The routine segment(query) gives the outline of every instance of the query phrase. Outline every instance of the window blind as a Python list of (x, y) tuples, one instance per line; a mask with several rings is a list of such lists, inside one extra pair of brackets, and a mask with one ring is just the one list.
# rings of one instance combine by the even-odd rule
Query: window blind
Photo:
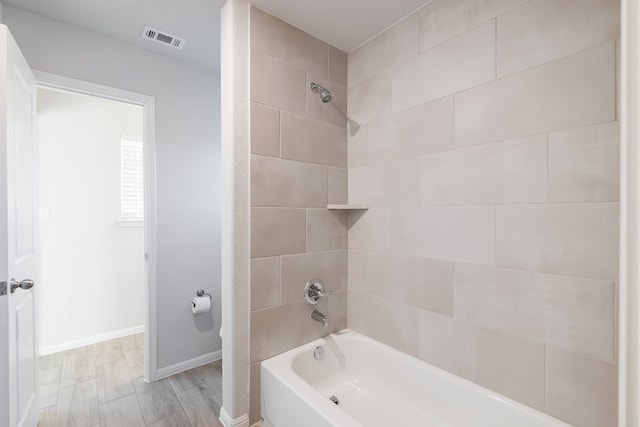
[(127, 221), (139, 221), (144, 219), (144, 193), (143, 170), (143, 145), (141, 140), (123, 137), (121, 140), (121, 219)]

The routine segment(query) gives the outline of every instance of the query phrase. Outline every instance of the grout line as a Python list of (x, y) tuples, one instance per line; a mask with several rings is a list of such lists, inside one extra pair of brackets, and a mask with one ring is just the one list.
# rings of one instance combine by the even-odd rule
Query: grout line
[[(188, 413), (182, 401), (178, 395), (173, 388), (173, 385), (170, 383), (172, 391), (173, 391), (180, 406), (190, 426), (193, 426), (193, 422), (192, 424), (191, 419), (188, 415)], [(189, 390), (191, 389), (186, 389)], [(185, 391), (187, 390), (182, 390)]]
[[(113, 402), (124, 398), (132, 395), (136, 395), (137, 397), (137, 391), (136, 393), (135, 388), (134, 386), (134, 391), (131, 393), (121, 395), (108, 400), (102, 401), (100, 401), (98, 396), (98, 400), (99, 406)], [(139, 401), (138, 400), (138, 404), (140, 408), (141, 409)], [(133, 383), (132, 386), (133, 388)]]
[[(145, 426), (148, 426), (153, 424), (148, 420), (144, 410), (143, 409), (142, 404), (140, 400), (140, 396), (138, 395), (137, 391), (133, 394), (135, 394), (142, 417), (143, 420), (145, 424)], [(156, 422), (164, 420), (164, 416), (158, 420)]]
[(98, 392), (97, 387), (97, 379), (96, 382), (96, 400), (98, 416), (99, 425), (102, 426), (103, 424), (102, 415), (102, 411), (100, 410), (102, 406), (102, 405), (99, 400)]

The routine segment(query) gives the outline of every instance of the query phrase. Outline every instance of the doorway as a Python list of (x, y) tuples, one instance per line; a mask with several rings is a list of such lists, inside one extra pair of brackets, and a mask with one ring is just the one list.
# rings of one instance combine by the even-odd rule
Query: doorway
[[(102, 342), (105, 353), (112, 348), (111, 341), (124, 340), (135, 375), (144, 373), (145, 382), (155, 381), (157, 374), (156, 330), (156, 246), (154, 97), (43, 72), (35, 71), (39, 93), (44, 94), (39, 109), (49, 108), (55, 111), (56, 104), (66, 104), (77, 111), (89, 110), (89, 105), (105, 107), (107, 127), (103, 127), (89, 118), (71, 121), (71, 135), (86, 147), (75, 150), (60, 135), (52, 137), (67, 145), (68, 160), (63, 153), (59, 161), (68, 164), (61, 173), (68, 186), (84, 189), (86, 195), (78, 197), (67, 191), (67, 208), (58, 204), (56, 210), (47, 205), (56, 199), (55, 192), (65, 187), (64, 180), (59, 180), (58, 185), (47, 182), (51, 199), (42, 201), (38, 214), (42, 233), (67, 212), (64, 222), (77, 228), (68, 234), (43, 235), (43, 249), (56, 249), (61, 253), (55, 255), (65, 267), (56, 266), (53, 271), (60, 277), (66, 277), (67, 289), (54, 297), (67, 304), (67, 309), (72, 315), (75, 308), (86, 313), (76, 317), (75, 322), (84, 324), (85, 337), (74, 341), (66, 330), (66, 348)], [(76, 264), (83, 255), (91, 263), (105, 266), (109, 257), (114, 270), (97, 279)], [(48, 326), (40, 325), (46, 329), (41, 331), (40, 348), (48, 354), (57, 349), (44, 340)], [(83, 135), (78, 130), (82, 128), (101, 128), (100, 137)], [(79, 226), (102, 221), (91, 233)], [(75, 247), (76, 239), (82, 239), (92, 250)], [(60, 134), (53, 118), (48, 124), (49, 128)], [(110, 134), (110, 143), (99, 143), (106, 133)], [(88, 293), (92, 286), (101, 290), (92, 296)], [(46, 295), (42, 295), (40, 306), (47, 305)], [(40, 147), (42, 156), (46, 154), (47, 147)], [(72, 316), (64, 312), (67, 323)], [(91, 182), (101, 184), (91, 189)], [(61, 156), (59, 151), (50, 156)], [(122, 126), (113, 126), (119, 120)], [(45, 268), (49, 261), (42, 262)]]
[(40, 301), (38, 307), (39, 355), (47, 355), (144, 332), (144, 210), (142, 142), (143, 116), (140, 106), (83, 94), (39, 87), (37, 109), (39, 144), (39, 209)]

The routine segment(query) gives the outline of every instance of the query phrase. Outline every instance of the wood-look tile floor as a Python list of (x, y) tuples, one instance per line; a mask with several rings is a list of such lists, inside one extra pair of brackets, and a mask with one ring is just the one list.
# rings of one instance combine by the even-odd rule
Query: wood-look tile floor
[(161, 427), (221, 427), (218, 419), (222, 398), (221, 361), (193, 369), (150, 384), (143, 382), (143, 333), (46, 356), (40, 357), (40, 384), (41, 412), (38, 427), (142, 427), (146, 426)]

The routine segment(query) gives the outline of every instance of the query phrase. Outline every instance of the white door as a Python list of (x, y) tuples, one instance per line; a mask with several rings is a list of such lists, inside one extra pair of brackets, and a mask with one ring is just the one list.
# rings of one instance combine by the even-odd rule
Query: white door
[(6, 283), (6, 294), (0, 297), (0, 427), (36, 427), (39, 414), (37, 355), (35, 307), (37, 285), (33, 287), (33, 281), (37, 280), (36, 239), (36, 152), (33, 120), (35, 116), (35, 78), (5, 25), (0, 25), (0, 282)]

